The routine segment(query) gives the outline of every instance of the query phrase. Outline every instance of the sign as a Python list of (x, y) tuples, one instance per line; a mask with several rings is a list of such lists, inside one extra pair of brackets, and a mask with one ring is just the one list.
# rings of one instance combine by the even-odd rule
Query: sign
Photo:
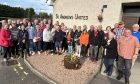
[(81, 16), (77, 14), (73, 15), (66, 15), (60, 14), (56, 14), (55, 18), (58, 19), (67, 19), (74, 20), (72, 19), (79, 20), (88, 20), (88, 16)]

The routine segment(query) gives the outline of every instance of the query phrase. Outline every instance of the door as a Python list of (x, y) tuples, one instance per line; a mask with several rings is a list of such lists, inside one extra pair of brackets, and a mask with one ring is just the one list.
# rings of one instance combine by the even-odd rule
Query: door
[(125, 28), (130, 28), (131, 29), (133, 25), (134, 24), (138, 24), (139, 20), (139, 17), (130, 17), (124, 16), (122, 19), (125, 24)]

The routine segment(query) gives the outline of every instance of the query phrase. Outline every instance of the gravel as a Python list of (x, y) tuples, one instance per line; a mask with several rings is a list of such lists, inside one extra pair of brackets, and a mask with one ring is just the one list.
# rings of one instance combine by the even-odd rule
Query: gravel
[(49, 55), (51, 56), (47, 56), (43, 54), (39, 55), (35, 55), (28, 58), (27, 59), (33, 67), (35, 67), (37, 70), (46, 75), (50, 78), (56, 81), (60, 84), (85, 84), (85, 82), (92, 74), (96, 74), (97, 73), (99, 69), (100, 63), (98, 62), (95, 64), (88, 59), (88, 58), (83, 61), (83, 64), (81, 68), (77, 70), (73, 70), (67, 69), (64, 67), (64, 55), (62, 56), (52, 55), (54, 56)]

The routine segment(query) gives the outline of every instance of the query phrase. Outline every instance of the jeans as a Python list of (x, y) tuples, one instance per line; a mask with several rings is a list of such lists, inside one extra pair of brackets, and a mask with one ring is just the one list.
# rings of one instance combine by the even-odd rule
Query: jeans
[(29, 47), (28, 42), (24, 43), (20, 42), (19, 45), (21, 56), (24, 57), (24, 52), (25, 50), (25, 55), (30, 55), (29, 52)]
[(81, 52), (80, 54), (81, 50), (81, 46), (80, 45), (76, 45), (76, 52), (79, 57), (80, 57), (80, 56)]
[(7, 59), (9, 55), (10, 58), (11, 56), (11, 47), (10, 46), (8, 47), (3, 47), (4, 52), (3, 53), (3, 57)]
[(95, 59), (97, 56), (98, 50), (98, 46), (90, 45), (90, 53), (91, 55), (90, 56), (91, 60)]
[(81, 47), (81, 55), (84, 57), (86, 57), (87, 51), (87, 46), (83, 45)]
[(29, 50), (31, 51), (35, 51), (35, 49), (33, 39), (29, 39)]
[(110, 77), (112, 74), (113, 69), (114, 59), (104, 58), (104, 64), (106, 69), (105, 70)]
[(0, 55), (4, 54), (3, 53), (3, 48), (4, 47), (0, 46)]
[(35, 52), (40, 51), (41, 51), (41, 41), (36, 42), (34, 43), (35, 45)]
[(73, 46), (69, 45), (68, 48), (68, 53), (72, 54), (73, 52)]
[(62, 48), (62, 42), (57, 42), (56, 40), (55, 45), (55, 47), (58, 48)]
[(119, 56), (118, 61), (118, 69), (119, 75), (125, 75), (126, 82), (127, 80), (128, 82), (131, 74), (132, 60), (133, 59), (124, 59), (124, 58)]

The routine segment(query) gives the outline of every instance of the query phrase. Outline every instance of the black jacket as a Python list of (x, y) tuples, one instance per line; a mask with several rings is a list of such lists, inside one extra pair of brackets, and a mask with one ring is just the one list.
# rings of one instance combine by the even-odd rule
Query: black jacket
[(76, 39), (76, 44), (79, 45), (80, 45), (80, 38), (82, 31), (77, 32), (79, 31), (77, 31), (75, 36), (77, 40)]
[(62, 31), (63, 30), (58, 30), (60, 31), (55, 31), (54, 39), (55, 43), (57, 41), (58, 42), (62, 42), (64, 37), (64, 35)]
[[(117, 51), (117, 41), (114, 39), (112, 39), (109, 44), (107, 44), (107, 40), (104, 40), (103, 45), (104, 49), (103, 56), (105, 58), (116, 59), (118, 54)], [(106, 50), (106, 56), (105, 53), (105, 48)]]
[(26, 43), (29, 39), (29, 35), (27, 31), (25, 29), (24, 31), (20, 30), (19, 29), (18, 36), (19, 42), (22, 42), (24, 39)]
[(89, 38), (89, 43), (90, 45), (99, 46), (100, 42), (100, 36), (98, 32), (96, 36), (93, 34), (96, 32), (92, 31), (91, 33), (90, 31)]
[(104, 31), (100, 30), (102, 31), (98, 31), (99, 33), (99, 48), (101, 46), (103, 41), (104, 41), (104, 35), (105, 37)]

